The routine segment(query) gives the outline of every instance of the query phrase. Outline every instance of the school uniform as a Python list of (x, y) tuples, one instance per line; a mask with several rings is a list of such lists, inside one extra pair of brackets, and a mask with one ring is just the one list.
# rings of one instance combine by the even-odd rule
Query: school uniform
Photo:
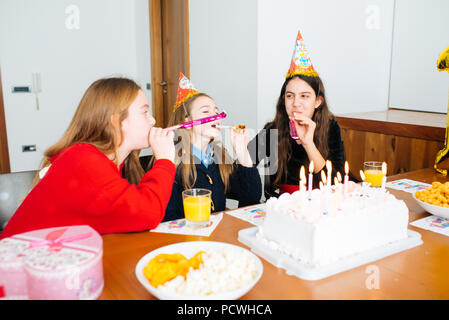
[[(192, 188), (204, 188), (212, 191), (212, 212), (218, 212), (226, 209), (226, 199), (231, 198), (239, 201), (239, 207), (259, 203), (262, 193), (261, 179), (256, 166), (246, 167), (236, 163), (234, 165), (234, 170), (230, 177), (230, 185), (229, 192), (225, 193), (224, 185), (220, 175), (218, 163), (216, 156), (212, 153), (210, 147), (204, 152), (192, 145), (192, 151), (197, 173), (197, 178)], [(182, 197), (182, 192), (184, 189), (182, 182), (180, 166), (179, 166), (176, 174), (170, 199), (165, 214), (163, 221), (167, 221), (184, 218), (184, 213)]]

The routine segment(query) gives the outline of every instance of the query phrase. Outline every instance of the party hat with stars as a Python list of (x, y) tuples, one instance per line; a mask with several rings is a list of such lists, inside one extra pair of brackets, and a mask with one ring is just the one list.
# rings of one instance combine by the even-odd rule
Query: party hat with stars
[(286, 75), (286, 79), (296, 75), (303, 75), (307, 76), (318, 77), (318, 73), (315, 70), (312, 64), (307, 51), (304, 44), (304, 41), (299, 30), (298, 33), (292, 58), (291, 62), (290, 67)]
[(182, 73), (180, 71), (179, 78), (179, 82), (178, 87), (177, 98), (173, 111), (174, 112), (179, 106), (190, 98), (200, 93), (194, 86), (192, 82)]

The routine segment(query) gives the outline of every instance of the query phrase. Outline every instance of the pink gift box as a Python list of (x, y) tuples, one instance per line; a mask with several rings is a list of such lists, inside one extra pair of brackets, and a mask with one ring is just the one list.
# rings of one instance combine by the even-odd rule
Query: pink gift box
[(88, 225), (42, 229), (12, 236), (0, 241), (0, 298), (13, 299), (95, 299), (99, 297), (103, 289), (104, 284), (102, 258), (103, 253), (101, 236)]

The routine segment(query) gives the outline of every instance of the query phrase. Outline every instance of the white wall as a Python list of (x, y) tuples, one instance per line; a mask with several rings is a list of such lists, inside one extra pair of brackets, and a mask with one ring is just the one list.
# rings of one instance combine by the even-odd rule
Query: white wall
[(449, 77), (447, 72), (437, 72), (436, 63), (439, 55), (449, 44), (449, 0), (396, 0), (392, 62), (391, 86), (390, 91), (390, 106), (398, 108), (425, 111), (447, 113), (448, 99)]
[(323, 80), (330, 109), (334, 114), (383, 110), (387, 108), (393, 4), (392, 0), (338, 0), (318, 0), (314, 1), (300, 0), (284, 0), (276, 1), (258, 0), (258, 85), (259, 117), (258, 122), (260, 126), (274, 118), (275, 105), (290, 64), (298, 29), (300, 30), (309, 52), (312, 63)]
[[(150, 81), (149, 35), (148, 28), (142, 30), (142, 25), (148, 26), (147, 0), (38, 0), (1, 0), (0, 5), (0, 58), (11, 171), (20, 171), (36, 169), (46, 149), (60, 138), (67, 127), (85, 90), (94, 81), (102, 77), (120, 75), (135, 79), (143, 86)], [(40, 111), (36, 110), (34, 95), (26, 93), (11, 93), (11, 86), (31, 85), (31, 74), (34, 70), (42, 74), (42, 92), (39, 96), (40, 104)], [(78, 6), (80, 14), (80, 29), (66, 29), (66, 8), (72, 4)], [(23, 153), (21, 147), (30, 144), (37, 144), (37, 152)]]
[(190, 77), (197, 89), (210, 95), (215, 101), (218, 106), (225, 109), (230, 116), (223, 122), (227, 124), (237, 124), (244, 123), (250, 127), (255, 128), (257, 124), (257, 80), (258, 76), (257, 61), (257, 0), (190, 0), (189, 4), (190, 20), (189, 30), (190, 34)]
[(299, 0), (260, 0), (244, 1), (190, 0), (190, 38), (191, 78), (199, 89), (211, 93), (218, 104), (228, 102), (232, 107), (226, 107), (231, 111), (229, 123), (238, 123), (243, 122), (253, 128), (260, 128), (274, 117), (275, 104), (290, 63), (298, 29), (300, 29), (310, 53), (312, 62), (324, 81), (331, 111), (337, 114), (356, 112), (386, 110), (388, 101), (388, 88), (392, 30), (393, 0), (319, 0), (315, 1)]

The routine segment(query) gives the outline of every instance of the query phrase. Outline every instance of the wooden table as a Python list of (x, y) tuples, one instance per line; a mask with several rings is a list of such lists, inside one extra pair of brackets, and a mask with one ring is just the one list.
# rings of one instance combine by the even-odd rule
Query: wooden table
[[(262, 259), (264, 271), (262, 277), (252, 290), (241, 299), (390, 299), (449, 299), (449, 237), (439, 234), (410, 226), (411, 230), (419, 231), (425, 244), (324, 279), (315, 281), (309, 281), (287, 275), (284, 270), (276, 267)], [(236, 240), (238, 231), (253, 226), (246, 222), (225, 214), (220, 224), (210, 237), (190, 236), (146, 232), (122, 234), (112, 234), (103, 236), (104, 244), (104, 271), (105, 287), (100, 299), (156, 299), (138, 281), (135, 275), (135, 267), (140, 258), (151, 251), (165, 245), (187, 241), (220, 241), (247, 247)], [(432, 169), (424, 169), (389, 177), (389, 181), (405, 178), (430, 183), (434, 181), (444, 182), (449, 180)], [(405, 201), (410, 209), (410, 221), (429, 216), (412, 198), (410, 193), (394, 190), (390, 190), (396, 197)], [(371, 280), (376, 273), (378, 277), (378, 288)]]

